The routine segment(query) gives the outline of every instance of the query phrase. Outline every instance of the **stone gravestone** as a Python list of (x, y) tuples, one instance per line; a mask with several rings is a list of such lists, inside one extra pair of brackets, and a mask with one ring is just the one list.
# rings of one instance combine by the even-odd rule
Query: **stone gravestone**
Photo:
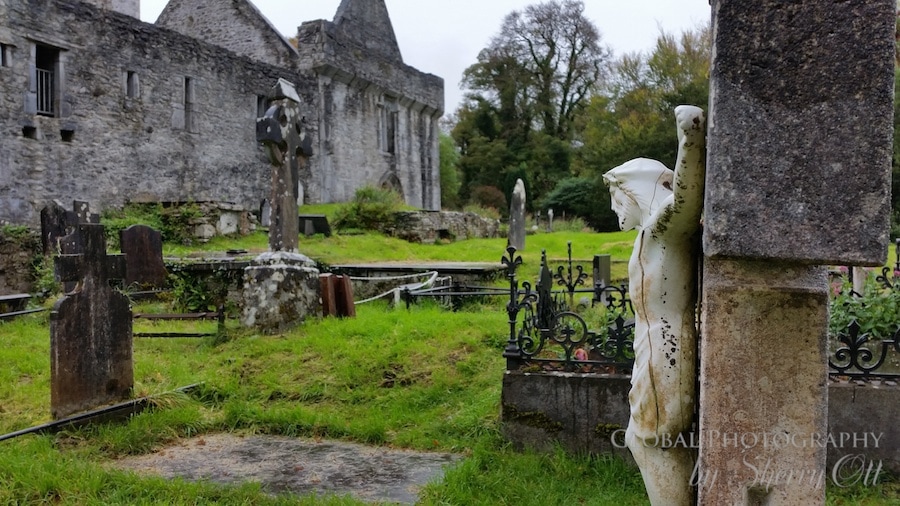
[(524, 183), (521, 179), (517, 179), (512, 195), (510, 206), (509, 219), (508, 243), (518, 251), (524, 250), (526, 230), (525, 218), (526, 196)]
[(298, 193), (299, 168), (311, 154), (311, 143), (302, 126), (304, 119), (300, 110), (300, 99), (293, 84), (280, 78), (273, 89), (272, 104), (263, 117), (257, 119), (257, 140), (266, 147), (271, 164), (272, 182), (270, 204), (269, 246), (271, 251), (258, 256), (244, 271), (244, 284), (242, 294), (242, 323), (246, 326), (254, 326), (265, 332), (276, 332), (300, 322), (307, 316), (316, 314), (319, 304), (319, 273), (312, 260), (298, 252), (299, 221), (297, 200)]
[(554, 213), (552, 208), (549, 208), (547, 214), (547, 231), (549, 232), (553, 232), (553, 223)]
[(165, 287), (167, 279), (167, 272), (163, 261), (161, 233), (146, 225), (133, 225), (120, 231), (120, 250), (125, 256), (127, 266), (125, 280), (125, 287), (136, 287), (140, 289)]
[(109, 286), (110, 280), (125, 277), (125, 258), (120, 255), (107, 256), (104, 226), (96, 224), (79, 224), (74, 233), (78, 235), (82, 249), (81, 254), (64, 254), (56, 257), (56, 274), (59, 280), (77, 282), (75, 288), (54, 304), (50, 317), (51, 351), (51, 413), (56, 419), (128, 398), (133, 385), (132, 342), (132, 314), (127, 297)]
[(824, 505), (826, 473), (826, 447), (818, 443), (827, 437), (827, 277), (822, 264), (883, 265), (888, 235), (894, 60), (895, 0), (873, 0), (853, 2), (786, 2), (778, 0), (712, 0), (713, 44), (703, 245), (704, 253), (700, 381), (700, 452), (695, 477), (699, 505)]
[(78, 217), (73, 211), (67, 211), (59, 201), (54, 200), (48, 205), (43, 208), (40, 213), (41, 227), (41, 236), (43, 255), (50, 255), (59, 253), (59, 238), (71, 234), (78, 222)]
[(100, 219), (99, 214), (90, 212), (89, 202), (83, 201), (79, 201), (75, 200), (73, 203), (73, 211), (79, 223), (91, 223), (96, 224), (100, 223)]
[(263, 199), (260, 206), (260, 223), (262, 227), (267, 228), (271, 225), (271, 215), (272, 211), (271, 206), (268, 199)]
[(331, 237), (331, 230), (326, 215), (315, 215), (303, 214), (298, 216), (301, 224), (300, 229), (303, 234), (308, 237), (317, 234), (322, 234), (326, 237)]
[(42, 247), (44, 255), (49, 255), (59, 253), (60, 243), (60, 238), (71, 234), (79, 223), (99, 223), (100, 219), (98, 214), (90, 212), (89, 203), (82, 201), (73, 201), (73, 211), (66, 210), (60, 201), (55, 200), (42, 209), (40, 214), (41, 226)]

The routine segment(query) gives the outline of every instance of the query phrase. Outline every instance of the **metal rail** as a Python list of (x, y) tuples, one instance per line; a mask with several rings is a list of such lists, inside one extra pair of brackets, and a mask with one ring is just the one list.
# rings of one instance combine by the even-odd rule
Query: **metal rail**
[[(0, 441), (2, 441), (29, 434), (41, 434), (54, 433), (69, 428), (76, 428), (88, 425), (92, 423), (117, 419), (139, 413), (151, 405), (153, 399), (165, 394), (140, 398), (82, 413), (66, 418), (13, 432), (0, 436)], [(197, 383), (175, 389), (168, 394), (177, 392), (189, 393), (203, 384)]]

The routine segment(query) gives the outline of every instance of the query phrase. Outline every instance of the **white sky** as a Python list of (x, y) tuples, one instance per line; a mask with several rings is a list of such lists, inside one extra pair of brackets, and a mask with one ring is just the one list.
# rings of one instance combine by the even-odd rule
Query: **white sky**
[[(521, 10), (542, 0), (385, 0), (404, 62), (422, 71), (442, 77), (445, 81), (445, 115), (455, 112), (462, 98), (459, 82), (464, 69), (476, 62), (478, 53), (499, 30), (504, 16), (514, 10)], [(585, 14), (601, 31), (603, 43), (611, 48), (616, 56), (633, 51), (645, 51), (652, 48), (661, 27), (667, 31), (676, 33), (709, 22), (710, 10), (708, 0), (585, 0)], [(319, 19), (332, 20), (341, 0), (251, 0), (285, 37), (291, 37), (303, 21)], [(168, 0), (141, 0), (141, 20), (154, 22)]]

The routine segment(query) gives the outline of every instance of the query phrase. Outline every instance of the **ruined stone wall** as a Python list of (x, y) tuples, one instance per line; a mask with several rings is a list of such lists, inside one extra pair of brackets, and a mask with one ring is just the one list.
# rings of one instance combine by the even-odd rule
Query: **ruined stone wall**
[[(0, 68), (0, 192), (0, 220), (37, 224), (39, 209), (49, 200), (88, 200), (94, 210), (129, 201), (224, 201), (255, 209), (268, 193), (269, 168), (264, 154), (254, 138), (258, 95), (265, 95), (280, 76), (297, 83), (305, 101), (313, 103), (314, 80), (277, 67), (266, 65), (114, 12), (103, 11), (73, 0), (51, 0), (44, 2), (15, 2), (6, 7), (9, 21), (0, 32), (0, 43), (12, 48), (9, 66)], [(34, 104), (32, 81), (35, 41), (58, 49), (60, 85), (59, 117), (40, 116), (27, 109)], [(133, 97), (127, 97), (131, 75)]]
[(91, 3), (105, 9), (112, 10), (131, 16), (135, 18), (140, 18), (140, 0), (85, 0), (87, 3)]
[[(363, 185), (399, 187), (408, 205), (432, 210), (440, 209), (440, 188), (437, 122), (443, 111), (443, 80), (354, 45), (352, 41), (343, 39), (332, 23), (320, 20), (303, 24), (298, 32), (300, 67), (312, 69), (318, 76), (318, 101), (320, 109), (318, 149), (309, 183), (314, 202), (344, 201), (352, 198), (354, 190)], [(386, 121), (394, 121), (393, 153), (385, 144)]]
[(32, 231), (15, 234), (9, 234), (0, 229), (0, 294), (30, 293), (34, 292), (34, 265), (41, 253), (41, 245), (38, 233)]
[(183, 34), (230, 50), (238, 54), (270, 64), (289, 68), (296, 65), (297, 53), (252, 3), (246, 0), (171, 0), (162, 12), (156, 22), (157, 26), (168, 28)]

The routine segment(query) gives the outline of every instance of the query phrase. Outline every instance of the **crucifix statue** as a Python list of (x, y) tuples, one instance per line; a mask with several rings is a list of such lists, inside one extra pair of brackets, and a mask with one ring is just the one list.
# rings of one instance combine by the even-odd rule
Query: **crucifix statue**
[(613, 209), (623, 230), (639, 229), (629, 266), (629, 290), (635, 312), (634, 365), (629, 396), (630, 418), (625, 440), (641, 471), (651, 502), (655, 506), (691, 506), (692, 500), (690, 481), (695, 459), (692, 448), (674, 444), (680, 434), (691, 429), (696, 399), (696, 351), (697, 251), (695, 238), (699, 230), (703, 199), (705, 163), (705, 124), (702, 110), (692, 106), (679, 106), (675, 110), (679, 146), (675, 172), (656, 160), (634, 159), (607, 172), (603, 177), (610, 188)]

